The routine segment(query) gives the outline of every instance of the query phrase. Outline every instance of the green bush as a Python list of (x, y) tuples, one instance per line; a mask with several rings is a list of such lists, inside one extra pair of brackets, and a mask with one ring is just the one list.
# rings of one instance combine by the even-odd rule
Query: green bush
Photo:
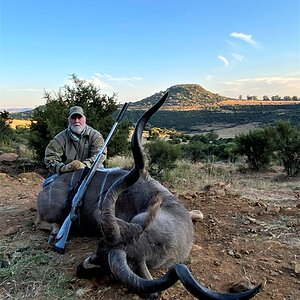
[(230, 139), (219, 139), (217, 134), (211, 132), (207, 134), (197, 134), (189, 138), (190, 142), (182, 145), (183, 157), (193, 162), (197, 162), (199, 161), (203, 162), (212, 161), (234, 161), (236, 158), (236, 154), (234, 153), (235, 143)]
[(168, 142), (171, 144), (172, 144), (176, 145), (177, 143), (177, 145), (181, 143), (181, 139), (177, 137), (173, 137), (171, 138), (170, 138)]
[(274, 139), (278, 156), (283, 165), (287, 175), (295, 175), (300, 173), (300, 124), (296, 127), (291, 126), (290, 122), (284, 121), (278, 121), (275, 126), (275, 132)]
[(273, 155), (274, 147), (274, 140), (273, 142), (274, 131), (270, 128), (266, 128), (264, 129), (260, 129), (250, 130), (249, 133), (245, 134), (238, 135), (235, 139), (236, 145), (236, 153), (241, 155), (245, 155), (247, 157), (247, 161), (249, 168), (256, 171), (264, 169), (268, 167), (271, 161)]
[(9, 112), (4, 110), (3, 112), (0, 112), (0, 151), (6, 152), (10, 152), (14, 151), (14, 147), (16, 136), (14, 130), (10, 127), (11, 119), (9, 113)]
[(219, 140), (214, 144), (209, 145), (208, 151), (207, 155), (214, 158), (214, 160), (219, 161), (228, 161), (232, 162), (236, 161), (237, 157), (235, 150), (236, 146), (235, 142), (226, 140)]
[(9, 115), (9, 112), (4, 110), (3, 112), (0, 112), (0, 143), (3, 144), (9, 144), (15, 137), (14, 130), (10, 127), (11, 119)]
[(282, 164), (287, 175), (294, 175), (300, 173), (300, 126), (292, 127), (289, 121), (279, 121), (273, 126), (267, 127), (263, 129), (258, 129), (251, 131), (247, 134), (243, 134), (236, 137), (236, 153), (246, 156), (249, 168), (257, 171), (265, 168), (269, 166), (271, 159), (277, 155), (278, 158)]
[(190, 141), (188, 144), (184, 145), (182, 145), (182, 149), (183, 157), (193, 162), (196, 162), (200, 161), (205, 160), (206, 156), (207, 145), (200, 141)]
[(165, 171), (174, 168), (177, 159), (181, 158), (181, 150), (179, 145), (172, 145), (165, 141), (160, 140), (152, 142), (145, 145), (147, 152), (147, 156), (149, 163), (149, 169), (153, 175), (160, 176), (163, 170)]

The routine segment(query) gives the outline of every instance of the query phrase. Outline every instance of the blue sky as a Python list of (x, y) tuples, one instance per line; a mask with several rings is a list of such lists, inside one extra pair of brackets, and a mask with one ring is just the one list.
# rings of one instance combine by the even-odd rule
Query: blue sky
[(110, 95), (117, 93), (119, 102), (140, 100), (157, 92), (166, 90), (170, 86), (183, 83), (199, 84), (208, 90), (222, 95), (236, 98), (240, 95), (256, 95), (261, 98), (263, 95), (300, 96), (300, 0), (212, 0), (206, 1), (178, 0), (105, 0), (54, 0), (50, 1), (32, 0), (0, 0), (1, 23), (0, 58), (0, 109), (16, 107), (34, 107), (45, 103), (43, 96), (44, 90), (57, 92), (62, 86), (69, 83), (70, 74), (75, 74), (80, 78), (91, 81), (100, 86), (102, 93)]

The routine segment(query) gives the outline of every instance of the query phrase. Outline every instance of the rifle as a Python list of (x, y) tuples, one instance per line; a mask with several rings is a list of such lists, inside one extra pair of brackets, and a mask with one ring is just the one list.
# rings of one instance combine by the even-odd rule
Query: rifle
[(129, 104), (125, 103), (122, 108), (117, 117), (115, 123), (99, 151), (96, 158), (86, 176), (81, 183), (72, 201), (72, 205), (71, 210), (69, 214), (63, 223), (55, 239), (52, 249), (58, 252), (63, 254), (65, 252), (65, 248), (70, 229), (73, 221), (77, 220), (78, 214), (78, 210), (82, 203), (83, 197), (89, 185), (89, 184), (95, 173), (102, 156), (102, 154), (110, 139), (119, 123), (123, 118)]

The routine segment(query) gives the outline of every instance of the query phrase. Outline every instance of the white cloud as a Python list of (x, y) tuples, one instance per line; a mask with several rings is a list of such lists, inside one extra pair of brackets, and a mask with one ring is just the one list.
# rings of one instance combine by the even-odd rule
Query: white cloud
[(139, 81), (144, 80), (140, 77), (135, 76), (129, 77), (114, 77), (108, 74), (106, 74), (96, 73), (95, 76), (103, 79), (106, 80), (120, 82), (126, 82), (135, 81)]
[(118, 90), (117, 86), (127, 87), (131, 88), (135, 88), (136, 87), (135, 83), (136, 81), (140, 81), (144, 80), (142, 78), (137, 76), (127, 77), (115, 77), (109, 74), (100, 73), (96, 73), (90, 78), (92, 79), (84, 79), (88, 82), (92, 83), (103, 91), (105, 92), (109, 92), (109, 93), (113, 91)]
[(100, 76), (97, 74), (95, 74), (95, 75), (91, 77), (93, 78), (86, 80), (89, 82), (90, 82), (96, 86), (102, 89), (107, 89), (111, 88), (110, 84), (108, 84), (106, 80), (102, 80)]
[(232, 53), (232, 55), (236, 61), (242, 62), (240, 61), (244, 60), (244, 56), (240, 54), (236, 53)]
[(251, 37), (253, 36), (249, 34), (241, 33), (234, 32), (230, 34), (230, 36), (235, 38), (240, 39), (252, 45), (256, 46), (259, 44)]
[[(297, 82), (300, 83), (300, 78), (298, 77), (285, 77), (276, 76), (272, 77), (265, 77), (247, 78), (236, 80), (239, 82), (253, 82), (260, 83), (258, 82), (269, 84), (277, 84), (275, 83), (282, 84), (292, 84)], [(300, 84), (299, 85), (300, 87)]]
[(218, 55), (218, 59), (219, 59), (224, 63), (225, 67), (229, 66), (229, 62), (228, 61), (224, 56)]
[(135, 75), (128, 77), (116, 77), (109, 74), (103, 73), (96, 73), (89, 79), (84, 79), (88, 82), (90, 82), (97, 86), (101, 89), (102, 93), (109, 94), (116, 94), (118, 98), (121, 98), (120, 101), (125, 101), (124, 98), (130, 99), (130, 101), (136, 100), (140, 100), (140, 98), (135, 99), (133, 95), (140, 89), (140, 83), (144, 79)]
[(267, 95), (270, 97), (277, 94), (282, 97), (287, 96), (300, 96), (300, 76), (285, 76), (270, 76), (236, 79), (238, 80), (223, 82), (223, 89), (221, 86), (218, 93), (237, 98), (239, 94), (245, 95), (255, 95), (261, 98), (265, 95)]

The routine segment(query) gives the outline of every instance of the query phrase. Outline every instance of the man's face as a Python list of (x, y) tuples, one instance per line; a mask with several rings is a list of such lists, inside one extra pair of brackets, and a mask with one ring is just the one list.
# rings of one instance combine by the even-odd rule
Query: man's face
[(86, 117), (79, 114), (75, 114), (68, 118), (69, 126), (74, 133), (77, 134), (81, 134), (84, 129), (84, 128), (86, 124)]

